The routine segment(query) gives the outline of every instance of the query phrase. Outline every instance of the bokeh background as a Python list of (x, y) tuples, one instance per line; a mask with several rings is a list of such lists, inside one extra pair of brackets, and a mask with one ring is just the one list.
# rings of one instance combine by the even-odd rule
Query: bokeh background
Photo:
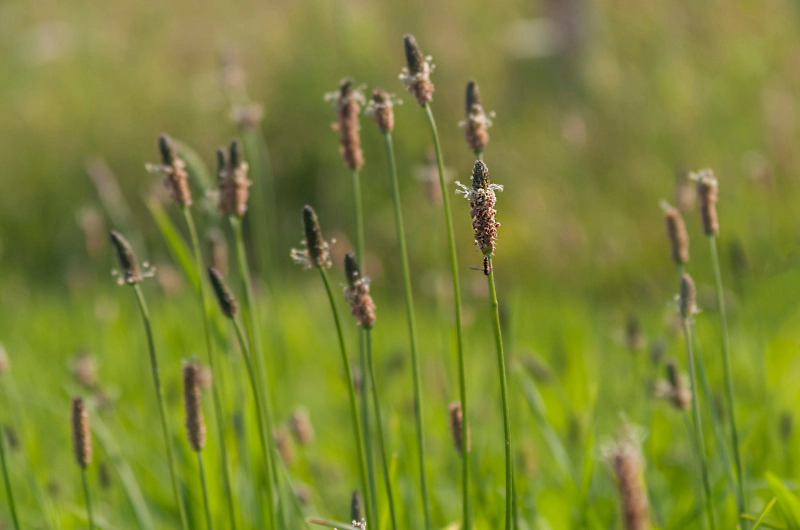
[[(691, 271), (696, 277), (705, 314), (699, 320), (713, 383), (721, 382), (712, 277), (687, 171), (711, 166), (720, 180), (721, 250), (732, 323), (736, 379), (741, 398), (747, 466), (757, 492), (767, 468), (787, 478), (800, 470), (789, 456), (798, 443), (791, 429), (798, 397), (798, 230), (800, 5), (790, 0), (688, 2), (596, 0), (370, 2), (366, 0), (73, 2), (6, 0), (0, 6), (0, 341), (20, 368), (16, 376), (34, 409), (29, 443), (37, 469), (72, 469), (38, 430), (72, 388), (63, 382), (76, 351), (91, 350), (126, 413), (118, 429), (131, 432), (146, 424), (150, 395), (123, 402), (149, 383), (135, 311), (110, 275), (114, 260), (104, 234), (113, 227), (129, 229), (141, 255), (159, 267), (158, 280), (149, 289), (163, 321), (161, 343), (175, 362), (200, 348), (200, 339), (180, 324), (192, 297), (146, 203), (158, 203), (159, 177), (147, 172), (144, 164), (158, 161), (157, 134), (168, 131), (213, 168), (215, 147), (242, 133), (235, 111), (244, 103), (259, 104), (264, 118), (256, 127), (272, 172), (269, 189), (253, 174), (262, 208), (248, 226), (256, 271), (280, 285), (264, 304), (281, 317), (286, 345), (275, 393), (279, 417), (301, 402), (320, 417), (330, 408), (346, 424), (345, 407), (332, 406), (320, 387), (344, 397), (334, 378), (317, 373), (319, 361), (336, 373), (336, 358), (330, 350), (324, 300), (315, 281), (290, 263), (289, 249), (300, 241), (300, 207), (313, 203), (341, 258), (353, 227), (350, 177), (339, 157), (332, 105), (322, 99), (346, 75), (370, 88), (382, 86), (406, 101), (396, 109), (395, 137), (415, 285), (425, 329), (431, 423), (438, 422), (431, 458), (447, 461), (438, 485), (437, 521), (443, 524), (458, 515), (457, 467), (446, 441), (446, 402), (455, 398), (455, 364), (448, 343), (448, 294), (442, 220), (427, 184), (431, 143), (424, 116), (397, 78), (403, 64), (402, 35), (411, 32), (436, 65), (434, 105), (451, 180), (468, 180), (473, 161), (458, 125), (464, 114), (463, 91), (468, 78), (479, 81), (486, 109), (496, 112), (486, 159), (494, 182), (506, 185), (498, 204), (501, 228), (496, 267), (511, 355), (559, 378), (559, 384), (542, 382), (551, 422), (577, 455), (590, 439), (613, 435), (623, 416), (638, 419), (632, 392), (638, 390), (652, 350), (683, 359), (672, 317), (676, 280), (665, 237), (660, 201), (667, 200), (683, 209), (693, 237)], [(362, 131), (366, 160), (363, 175), (369, 255), (367, 266), (386, 331), (376, 337), (394, 406), (395, 434), (411, 437), (400, 287), (390, 193), (381, 136), (365, 116)], [(468, 268), (481, 262), (472, 247), (467, 203), (453, 196), (475, 389), (495, 394), (492, 363), (483, 275)], [(677, 421), (663, 407), (649, 437), (662, 462), (653, 473), (657, 492), (689, 485), (690, 450)], [(549, 462), (540, 462), (524, 487), (526, 513), (560, 529), (587, 498), (561, 497), (558, 479), (548, 479)], [(319, 512), (339, 514), (350, 489), (339, 453), (347, 444), (349, 427), (331, 433), (316, 455), (336, 471), (316, 482)], [(500, 459), (492, 434), (501, 425), (493, 398), (476, 405), (476, 447)], [(540, 433), (520, 396), (515, 425), (534, 462), (548, 459)], [(676, 521), (690, 511), (691, 497), (665, 499), (664, 519)], [(478, 505), (493, 505), (502, 480), (500, 469), (483, 469), (488, 491)], [(595, 496), (598, 518), (614, 518), (613, 489)], [(146, 452), (125, 444), (135, 468), (148, 466)], [(636, 320), (643, 341), (626, 345), (625, 329)], [(275, 247), (265, 254), (257, 236), (269, 232)], [(166, 201), (161, 208), (179, 224), (178, 214)], [(406, 496), (414, 508), (413, 480), (408, 479)]]

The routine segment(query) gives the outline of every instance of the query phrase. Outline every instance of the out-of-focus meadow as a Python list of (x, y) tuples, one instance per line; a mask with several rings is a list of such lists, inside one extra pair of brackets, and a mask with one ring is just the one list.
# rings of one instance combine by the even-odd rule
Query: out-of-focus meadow
[[(305, 407), (316, 427), (316, 442), (297, 449), (286, 470), (307, 496), (307, 512), (344, 520), (358, 476), (333, 325), (318, 278), (293, 266), (288, 253), (301, 237), (301, 207), (313, 203), (327, 236), (335, 237), (333, 276), (342, 284), (341, 259), (354, 239), (351, 176), (339, 157), (333, 107), (322, 98), (345, 77), (395, 93), (405, 102), (396, 108), (395, 141), (421, 338), (428, 445), (435, 527), (442, 528), (460, 518), (460, 467), (448, 433), (447, 404), (458, 396), (444, 225), (436, 197), (430, 197), (432, 144), (424, 115), (399, 81), (403, 33), (412, 33), (436, 65), (434, 105), (450, 180), (463, 291), (474, 460), (476, 528), (498, 528), (503, 516), (502, 425), (485, 281), (472, 240), (468, 205), (455, 195), (454, 180), (468, 181), (474, 159), (457, 124), (464, 116), (463, 88), (470, 77), (479, 81), (485, 110), (497, 112), (485, 156), (493, 181), (504, 185), (497, 207), (501, 227), (495, 264), (510, 374), (520, 516), (530, 528), (607, 528), (620, 520), (614, 482), (601, 450), (625, 422), (641, 425), (654, 523), (663, 528), (702, 528), (699, 479), (683, 420), (668, 404), (649, 398), (652, 380), (664, 374), (651, 358), (674, 357), (687, 369), (673, 301), (678, 287), (659, 200), (680, 205), (692, 236), (690, 270), (699, 286), (699, 337), (714, 396), (723, 399), (714, 277), (687, 170), (713, 167), (720, 183), (720, 249), (730, 322), (739, 422), (747, 483), (748, 513), (757, 514), (774, 495), (765, 477), (771, 471), (793, 489), (800, 470), (797, 433), (800, 331), (797, 210), (800, 173), (800, 5), (789, 0), (692, 2), (584, 0), (409, 1), (73, 2), (5, 0), (0, 7), (0, 340), (10, 360), (0, 421), (20, 440), (10, 462), (27, 528), (77, 528), (84, 525), (80, 479), (70, 455), (69, 396), (91, 392), (98, 423), (96, 460), (108, 468), (108, 484), (89, 469), (102, 528), (133, 528), (136, 520), (129, 501), (133, 479), (159, 529), (175, 523), (155, 413), (141, 324), (131, 292), (116, 285), (108, 229), (127, 229), (140, 257), (157, 266), (156, 279), (146, 284), (188, 499), (200, 529), (202, 508), (180, 412), (180, 360), (205, 355), (200, 314), (190, 287), (146, 204), (154, 200), (181, 230), (181, 216), (163, 196), (160, 176), (146, 172), (145, 163), (158, 162), (157, 135), (166, 131), (214, 166), (214, 148), (241, 133), (233, 115), (244, 85), (249, 100), (260, 105), (275, 194), (261, 197), (264, 225), (249, 217), (246, 229), (257, 275), (276, 421), (284, 423), (297, 406)], [(366, 162), (362, 173), (369, 274), (378, 309), (375, 352), (404, 527), (421, 528), (406, 330), (390, 188), (381, 135), (368, 117), (361, 119)], [(254, 527), (258, 510), (248, 480), (250, 451), (238, 449), (232, 465), (245, 528)], [(719, 455), (712, 449), (711, 475), (720, 519), (732, 529), (736, 511)], [(90, 391), (72, 380), (76, 355), (83, 350), (97, 362), (98, 381)], [(225, 355), (228, 399), (235, 402), (241, 367), (234, 347)], [(795, 529), (784, 499), (768, 519)], [(216, 517), (225, 529), (219, 477), (212, 473)], [(208, 470), (216, 470), (215, 428), (209, 425)], [(351, 358), (357, 355), (356, 332), (347, 317)], [(277, 245), (267, 255), (257, 236), (266, 233)], [(230, 331), (220, 319), (221, 343), (234, 344)], [(117, 182), (123, 203), (114, 199), (107, 182)], [(6, 524), (7, 505), (0, 501), (0, 519)], [(717, 448), (709, 423), (707, 447)], [(637, 321), (636, 341), (625, 332)]]

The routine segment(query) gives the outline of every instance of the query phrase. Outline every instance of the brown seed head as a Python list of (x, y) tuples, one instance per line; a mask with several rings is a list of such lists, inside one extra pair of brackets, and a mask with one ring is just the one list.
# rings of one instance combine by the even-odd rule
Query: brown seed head
[(185, 424), (187, 433), (187, 437), (191, 446), (194, 451), (201, 451), (205, 444), (206, 432), (204, 422), (201, 399), (201, 389), (200, 385), (201, 373), (201, 369), (198, 364), (191, 362), (183, 365), (184, 404), (186, 420)]
[(664, 211), (667, 233), (670, 242), (672, 258), (678, 264), (686, 264), (689, 260), (689, 237), (687, 232), (685, 223), (678, 209), (674, 207), (664, 204)]
[(464, 130), (467, 143), (471, 150), (477, 154), (483, 152), (489, 141), (488, 127), (492, 125), (491, 121), (487, 116), (481, 104), (480, 92), (477, 84), (474, 80), (470, 80), (467, 85), (466, 90), (466, 115), (464, 120), (459, 124)]
[(681, 278), (679, 304), (681, 316), (684, 318), (688, 318), (696, 313), (697, 313), (696, 298), (696, 287), (694, 281), (688, 273), (684, 273)]
[(697, 190), (701, 208), (701, 215), (704, 233), (707, 235), (718, 235), (719, 231), (719, 225), (716, 207), (718, 199), (718, 182), (711, 169), (705, 169), (691, 175), (697, 183)]
[(650, 528), (649, 509), (643, 470), (643, 461), (638, 443), (626, 434), (622, 434), (610, 452), (609, 460), (617, 480), (618, 489), (625, 530), (646, 530)]
[(669, 360), (666, 364), (667, 379), (669, 386), (669, 391), (667, 396), (674, 407), (679, 410), (689, 410), (691, 399), (691, 392), (686, 387), (676, 364), (674, 360)]
[(361, 496), (357, 490), (354, 490), (351, 497), (351, 502), (350, 513), (352, 521), (361, 521), (364, 517), (364, 513), (363, 504)]
[(160, 152), (162, 160), (162, 165), (155, 168), (164, 173), (164, 184), (170, 192), (171, 198), (177, 203), (182, 206), (189, 206), (193, 203), (185, 163), (176, 153), (173, 142), (168, 135), (162, 133), (159, 137), (158, 142)]
[(285, 429), (281, 428), (277, 428), (274, 432), (274, 439), (276, 447), (283, 460), (287, 466), (291, 465), (294, 460), (295, 453), (291, 437)]
[[(459, 401), (455, 401), (449, 404), (449, 410), (451, 433), (455, 448), (458, 452), (463, 454), (463, 417), (461, 404)], [(471, 448), (470, 432), (468, 428), (467, 433), (467, 452), (469, 452)]]
[(493, 255), (496, 246), (497, 228), (502, 225), (496, 221), (496, 196), (495, 191), (502, 191), (503, 186), (490, 183), (488, 169), (484, 162), (478, 159), (475, 163), (471, 180), (471, 189), (457, 181), (457, 185), (462, 189), (457, 192), (464, 195), (470, 202), (472, 223), (477, 249), (486, 256)]
[(351, 314), (356, 317), (359, 325), (366, 329), (371, 329), (374, 325), (376, 318), (375, 311), (376, 307), (369, 291), (369, 283), (368, 279), (362, 276), (360, 269), (355, 256), (352, 252), (345, 253), (345, 269), (348, 285), (345, 290), (345, 298), (351, 306)]
[(302, 264), (304, 268), (319, 267), (330, 267), (331, 265), (329, 249), (331, 245), (323, 239), (317, 215), (311, 206), (305, 205), (303, 211), (304, 238), (303, 243), (306, 248), (300, 249), (292, 249), (291, 254), (293, 260), (297, 263)]
[(92, 444), (89, 421), (89, 416), (82, 398), (77, 397), (72, 400), (71, 415), (72, 433), (74, 456), (79, 467), (85, 469), (92, 460)]
[(296, 440), (302, 445), (308, 445), (314, 440), (314, 433), (313, 426), (307, 412), (301, 408), (297, 408), (292, 414), (290, 418), (290, 428)]
[(341, 81), (338, 93), (336, 97), (337, 127), (340, 134), (340, 152), (344, 161), (351, 170), (358, 171), (362, 168), (364, 161), (360, 138), (360, 125), (359, 116), (363, 99), (363, 94), (353, 86), (353, 79), (346, 78)]
[(390, 95), (384, 90), (380, 88), (373, 89), (372, 97), (367, 109), (367, 112), (373, 119), (383, 133), (391, 132), (394, 127), (393, 103)]
[(110, 231), (110, 238), (112, 243), (115, 248), (120, 266), (122, 270), (121, 277), (124, 283), (133, 284), (142, 281), (143, 277), (142, 273), (135, 255), (131, 246), (125, 238), (118, 231)]
[(247, 210), (247, 203), (249, 196), (249, 187), (253, 184), (248, 178), (249, 165), (242, 160), (240, 143), (238, 139), (233, 139), (230, 145), (227, 157), (223, 148), (218, 148), (217, 153), (219, 189), (219, 210), (224, 215), (234, 215), (240, 217), (244, 216)]
[(407, 67), (402, 70), (400, 78), (410, 93), (414, 95), (419, 105), (423, 106), (432, 101), (432, 95), (434, 91), (434, 86), (430, 79), (430, 74), (434, 68), (430, 61), (430, 57), (424, 57), (415, 39), (412, 35), (408, 34), (404, 36), (404, 47), (407, 63)]
[(235, 319), (238, 314), (238, 305), (232, 293), (225, 283), (221, 274), (215, 268), (211, 267), (208, 270), (209, 277), (211, 282), (222, 313), (228, 318)]

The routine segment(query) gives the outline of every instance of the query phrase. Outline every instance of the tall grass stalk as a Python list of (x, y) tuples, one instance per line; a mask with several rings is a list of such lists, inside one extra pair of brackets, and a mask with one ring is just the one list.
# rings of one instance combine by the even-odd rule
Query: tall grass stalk
[(188, 530), (186, 514), (181, 495), (173, 451), (172, 436), (167, 417), (164, 394), (160, 379), (159, 368), (152, 331), (151, 320), (147, 304), (139, 284), (135, 283), (133, 287), (144, 323), (152, 372), (158, 405), (162, 432), (165, 442), (172, 487), (181, 522), (182, 530)]
[(363, 331), (366, 341), (365, 347), (366, 353), (369, 377), (371, 385), (375, 420), (384, 476), (392, 527), (393, 530), (398, 530), (398, 527), (391, 478), (386, 447), (386, 441), (383, 430), (383, 419), (381, 411), (375, 375), (372, 351), (372, 343), (371, 330), (367, 329)]
[[(416, 430), (416, 440), (419, 457), (420, 473), (424, 477), (425, 448), (424, 439), (424, 423), (421, 372), (418, 353), (418, 345), (412, 285), (403, 217), (396, 163), (391, 132), (387, 130), (383, 133), (391, 183), (397, 235), (403, 277), (407, 322), (411, 354)], [(468, 523), (470, 515), (469, 508), (469, 458), (462, 458), (463, 490), (463, 512), (464, 528), (471, 527)], [(464, 439), (467, 434), (463, 431)]]
[(8, 469), (5, 435), (0, 432), (0, 463), (2, 466), (3, 479), (5, 484), (8, 501), (14, 527), (15, 530), (20, 530), (19, 519), (18, 520), (16, 505), (14, 497), (13, 490)]
[(723, 366), (724, 371), (726, 404), (730, 426), (734, 461), (736, 467), (737, 487), (737, 505), (740, 514), (745, 513), (744, 480), (739, 443), (738, 432), (735, 415), (735, 403), (728, 327), (720, 266), (716, 238), (716, 234), (707, 234), (710, 248), (715, 279), (715, 289), (720, 322)]
[(201, 482), (207, 526), (208, 530), (213, 530), (213, 523), (210, 506), (210, 501), (207, 484), (206, 475), (202, 455), (202, 451), (197, 451), (198, 466)]
[(266, 483), (268, 514), (272, 529), (279, 529), (278, 518), (275, 503), (275, 497), (277, 485), (274, 481), (274, 455), (270, 441), (272, 434), (267, 421), (257, 375), (253, 360), (252, 350), (249, 346), (241, 325), (237, 319), (233, 319), (233, 325), (245, 363), (256, 409), (256, 417), (258, 425), (259, 440), (266, 468)]
[[(265, 376), (257, 314), (253, 295), (244, 242), (241, 219), (232, 215), (228, 217), (234, 234), (240, 279), (244, 296), (244, 312), (247, 318), (246, 325), (249, 341), (250, 361), (253, 365), (247, 369), (253, 370), (256, 384), (262, 389), (263, 420), (266, 428), (267, 440), (272, 441), (273, 435), (270, 401), (271, 403), (270, 390)], [(274, 493), (277, 493), (277, 512), (273, 507), (271, 511), (274, 528), (278, 528), (277, 516), (279, 512), (286, 517), (279, 491), (279, 486), (272, 458), (269, 451), (264, 457), (270, 456), (268, 463), (268, 478)], [(275, 502), (275, 497), (270, 496), (269, 502), (272, 506)], [(264, 447), (271, 447), (270, 443)]]
[(484, 255), (488, 260), (488, 281), (490, 298), (492, 309), (492, 318), (500, 379), (503, 412), (505, 451), (505, 477), (506, 497), (505, 501), (506, 513), (505, 529), (510, 530), (513, 526), (513, 478), (512, 459), (510, 418), (507, 377), (502, 335), (499, 314), (499, 309), (494, 278), (493, 261), (490, 254)]
[[(450, 199), (445, 178), (444, 167), (440, 143), (435, 120), (430, 104), (423, 105), (433, 140), (437, 162), (448, 241), (448, 245), (453, 288), (459, 377), (459, 388), (463, 419), (463, 425), (462, 429), (463, 439), (467, 440), (468, 422), (468, 415), (463, 337), (462, 332), (462, 318), (460, 284), (458, 270), (456, 246), (450, 206)], [(423, 461), (420, 466), (422, 492), (425, 511), (426, 530), (432, 530), (431, 511), (427, 478)], [(468, 512), (469, 493), (469, 466), (465, 463), (462, 470), (464, 482), (463, 486), (464, 512), (468, 514), (464, 519), (464, 530), (470, 530), (472, 525)], [(469, 456), (465, 453), (463, 459), (466, 463)]]
[(87, 513), (89, 528), (90, 530), (94, 530), (95, 527), (92, 507), (88, 484), (86, 469), (82, 467), (81, 471), (82, 481), (84, 491)]
[(696, 367), (691, 338), (692, 321), (690, 316), (685, 316), (681, 319), (685, 342), (690, 378), (692, 397), (692, 411), (693, 423), (697, 447), (698, 459), (701, 469), (701, 474), (704, 492), (708, 522), (711, 530), (716, 530), (716, 521), (713, 508), (712, 499), (705, 444), (699, 405)]
[[(198, 276), (198, 294), (200, 298), (205, 338), (210, 369), (215, 376), (220, 377), (222, 372), (218, 369), (216, 354), (211, 333), (211, 310), (206, 282), (204, 280), (204, 269), (201, 249), (195, 223), (189, 206), (183, 206), (182, 209), (190, 234)], [(218, 384), (212, 384), (212, 398), (214, 405), (220, 450), (220, 460), (222, 468), (223, 481), (228, 509), (230, 526), (231, 530), (236, 530), (236, 520), (226, 442), (222, 401)]]
[(373, 504), (369, 483), (366, 459), (366, 452), (361, 421), (359, 413), (352, 373), (347, 355), (343, 331), (336, 303), (327, 273), (324, 266), (315, 266), (319, 271), (323, 281), (332, 311), (336, 329), (347, 384), (357, 450), (363, 491), (366, 498), (365, 507), (367, 521), (376, 521), (375, 516), (372, 510)]

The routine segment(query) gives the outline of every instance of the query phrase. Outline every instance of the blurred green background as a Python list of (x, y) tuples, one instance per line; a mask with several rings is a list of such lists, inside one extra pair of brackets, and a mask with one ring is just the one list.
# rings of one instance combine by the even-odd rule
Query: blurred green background
[[(458, 517), (458, 470), (446, 433), (446, 403), (456, 397), (454, 356), (448, 352), (449, 306), (442, 219), (425, 188), (431, 143), (424, 116), (397, 78), (404, 61), (401, 35), (412, 32), (436, 65), (434, 105), (451, 180), (467, 181), (474, 161), (457, 124), (463, 117), (463, 89), (469, 77), (479, 82), (486, 110), (497, 112), (485, 156), (493, 181), (506, 186), (498, 199), (500, 236), (495, 265), (512, 363), (543, 362), (559, 381), (540, 379), (550, 420), (573, 454), (599, 458), (598, 439), (613, 435), (623, 413), (637, 422), (643, 370), (655, 374), (646, 351), (665, 343), (668, 355), (684, 359), (672, 322), (676, 280), (664, 233), (661, 199), (682, 207), (693, 239), (690, 268), (701, 290), (699, 326), (714, 387), (721, 390), (713, 279), (686, 170), (712, 167), (720, 181), (721, 251), (729, 304), (748, 473), (753, 479), (753, 511), (760, 510), (766, 469), (796, 479), (800, 466), (791, 455), (800, 445), (792, 430), (800, 379), (798, 313), (798, 135), (800, 76), (800, 3), (788, 0), (690, 2), (597, 0), (369, 2), (365, 1), (122, 2), (5, 0), (0, 6), (0, 250), (0, 339), (19, 368), (15, 377), (35, 409), (30, 423), (45, 426), (73, 388), (64, 383), (74, 352), (86, 347), (101, 359), (101, 371), (123, 402), (118, 433), (140, 430), (152, 405), (141, 337), (129, 293), (117, 290), (109, 272), (115, 265), (104, 234), (127, 218), (141, 257), (159, 267), (158, 286), (148, 288), (160, 320), (162, 349), (172, 361), (170, 383), (177, 390), (179, 359), (202, 349), (199, 334), (187, 329), (184, 307), (194, 302), (145, 203), (161, 183), (144, 165), (158, 160), (156, 136), (165, 131), (196, 151), (210, 168), (215, 148), (242, 132), (231, 117), (241, 86), (264, 113), (258, 132), (266, 140), (275, 193), (270, 197), (256, 174), (254, 190), (269, 207), (261, 225), (250, 216), (249, 235), (272, 232), (278, 245), (255, 269), (279, 283), (263, 309), (280, 316), (282, 344), (275, 394), (278, 418), (298, 404), (348, 423), (334, 354), (324, 299), (315, 280), (290, 264), (289, 249), (299, 243), (301, 206), (313, 204), (341, 259), (353, 231), (350, 177), (338, 153), (334, 108), (322, 98), (345, 77), (398, 94), (395, 137), (412, 264), (423, 329), (433, 467), (439, 471), (435, 519), (442, 525)], [(408, 371), (390, 191), (381, 136), (366, 116), (361, 128), (366, 160), (362, 175), (367, 221), (368, 270), (380, 311), (376, 342), (391, 410), (398, 443), (409, 525), (416, 521)], [(518, 386), (515, 429), (534, 463), (523, 481), (524, 511), (540, 527), (587, 523), (574, 514), (586, 510), (607, 525), (616, 515), (608, 472), (588, 470), (592, 494), (561, 493), (564, 486)], [(655, 496), (662, 496), (662, 524), (676, 527), (692, 512), (691, 454), (680, 419), (661, 406), (650, 430)], [(467, 203), (453, 195), (475, 396), (497, 395), (483, 274), (469, 270), (481, 257), (473, 250)], [(316, 454), (331, 475), (292, 470), (314, 485), (318, 511), (341, 518), (353, 478), (340, 453), (350, 440), (348, 427), (324, 430), (325, 443)], [(492, 433), (501, 426), (495, 401), (475, 399), (475, 448), (487, 456), (478, 507), (487, 506), (482, 524), (499, 522), (498, 488), (502, 490), (501, 454)], [(69, 474), (65, 422), (56, 438), (30, 434), (31, 459), (45, 485), (54, 469)], [(649, 346), (632, 357), (625, 343), (625, 326), (634, 316)], [(118, 182), (126, 207), (109, 211), (95, 183)], [(148, 467), (147, 451), (127, 441), (123, 449), (139, 471)], [(112, 508), (118, 500), (101, 500), (112, 527), (126, 527)], [(153, 481), (147, 498), (168, 499), (166, 488)], [(180, 227), (178, 212), (166, 202), (163, 207)], [(251, 248), (256, 256), (264, 247), (251, 236)], [(342, 398), (334, 405), (320, 387)], [(726, 487), (721, 469), (716, 469), (720, 491)]]

